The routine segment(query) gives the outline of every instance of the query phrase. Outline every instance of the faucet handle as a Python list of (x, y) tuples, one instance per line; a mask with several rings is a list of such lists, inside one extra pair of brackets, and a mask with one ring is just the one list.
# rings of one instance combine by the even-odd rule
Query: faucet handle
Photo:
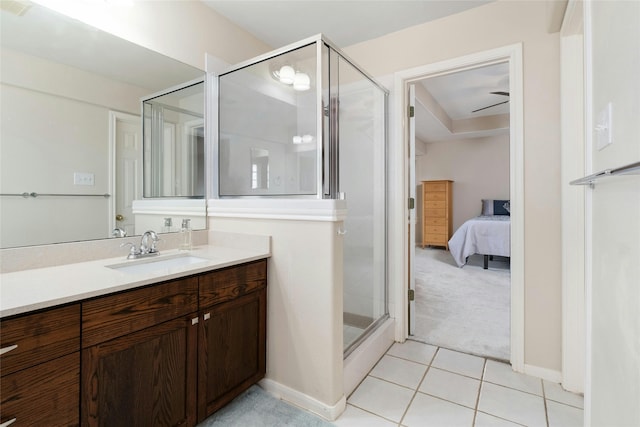
[(123, 247), (129, 245), (131, 246), (130, 249), (127, 259), (129, 259), (136, 258), (139, 254), (140, 256), (140, 251), (137, 249), (136, 248), (135, 244), (131, 242), (121, 243), (120, 247)]

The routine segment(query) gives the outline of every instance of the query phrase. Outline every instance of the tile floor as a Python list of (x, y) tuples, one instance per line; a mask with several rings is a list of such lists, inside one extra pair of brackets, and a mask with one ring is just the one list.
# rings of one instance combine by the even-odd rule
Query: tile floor
[(513, 372), (509, 364), (408, 340), (402, 344), (394, 344), (347, 400), (347, 409), (334, 424), (339, 427), (434, 426), (537, 426), (560, 427), (583, 426), (583, 396), (566, 392), (557, 384)]

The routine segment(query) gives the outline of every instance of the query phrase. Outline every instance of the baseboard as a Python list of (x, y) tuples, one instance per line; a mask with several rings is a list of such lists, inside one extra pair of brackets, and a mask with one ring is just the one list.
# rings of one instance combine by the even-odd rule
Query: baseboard
[(343, 413), (346, 407), (346, 398), (344, 395), (333, 405), (328, 405), (323, 403), (312, 397), (270, 379), (266, 378), (259, 382), (259, 385), (268, 392), (283, 400), (300, 408), (313, 413), (329, 421), (334, 421)]
[(555, 383), (561, 383), (562, 379), (562, 373), (559, 371), (549, 369), (531, 365), (524, 364), (524, 373), (528, 375), (536, 377)]

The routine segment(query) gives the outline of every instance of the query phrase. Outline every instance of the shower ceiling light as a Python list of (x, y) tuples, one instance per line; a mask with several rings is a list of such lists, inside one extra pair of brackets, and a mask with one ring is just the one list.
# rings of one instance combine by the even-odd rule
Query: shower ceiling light
[(310, 78), (308, 74), (297, 71), (292, 67), (288, 65), (284, 65), (279, 69), (272, 72), (273, 77), (281, 83), (289, 85), (293, 85), (294, 90), (301, 91), (310, 90)]
[(293, 82), (293, 86), (294, 90), (301, 91), (309, 90), (310, 88), (310, 78), (307, 74), (299, 72), (298, 71), (295, 75), (294, 81)]
[(278, 78), (281, 83), (288, 84), (293, 84), (296, 74), (295, 70), (290, 66), (286, 65), (283, 65), (277, 73), (278, 74)]

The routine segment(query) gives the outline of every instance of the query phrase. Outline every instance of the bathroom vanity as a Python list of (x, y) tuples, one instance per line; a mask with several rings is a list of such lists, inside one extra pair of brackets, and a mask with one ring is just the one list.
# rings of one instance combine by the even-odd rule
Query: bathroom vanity
[[(106, 289), (98, 296), (79, 295), (77, 301), (8, 316), (1, 319), (1, 424), (16, 419), (15, 425), (87, 425), (94, 426), (139, 425), (194, 426), (265, 376), (266, 360), (266, 311), (267, 255), (252, 255), (235, 262), (211, 261), (171, 270), (169, 275), (150, 273), (131, 275), (133, 282), (129, 289), (110, 292)], [(127, 273), (109, 269), (112, 276), (126, 281)], [(36, 276), (47, 270), (60, 273), (60, 267), (34, 270)], [(12, 281), (23, 272), (2, 276)], [(78, 278), (69, 277), (69, 282), (76, 282)]]

